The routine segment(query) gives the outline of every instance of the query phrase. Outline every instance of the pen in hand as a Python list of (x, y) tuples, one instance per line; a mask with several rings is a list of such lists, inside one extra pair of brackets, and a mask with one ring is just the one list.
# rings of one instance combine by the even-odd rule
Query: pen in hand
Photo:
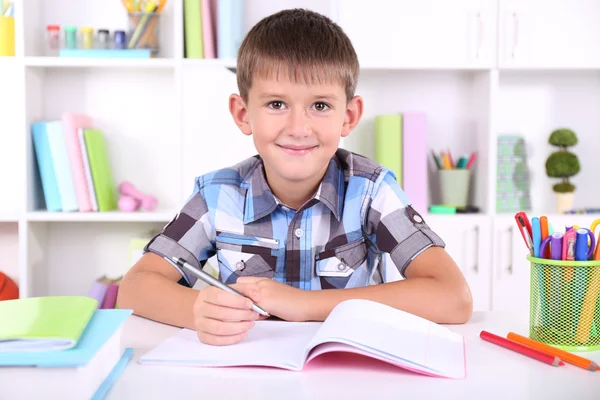
[[(230, 293), (235, 295), (244, 297), (244, 295), (207, 273), (201, 270), (196, 268), (188, 263), (182, 258), (172, 257), (172, 261), (185, 270), (203, 281), (208, 284), (219, 288)], [(252, 302), (252, 310), (260, 314), (261, 315), (269, 317), (270, 315), (266, 311), (256, 304)]]

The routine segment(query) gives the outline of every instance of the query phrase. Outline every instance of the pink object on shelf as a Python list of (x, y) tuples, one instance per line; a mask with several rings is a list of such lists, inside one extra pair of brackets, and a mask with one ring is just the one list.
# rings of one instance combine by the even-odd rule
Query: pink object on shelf
[(78, 208), (80, 212), (88, 212), (93, 211), (92, 203), (89, 192), (88, 183), (86, 176), (84, 164), (84, 156), (82, 153), (82, 147), (79, 138), (78, 129), (85, 129), (92, 128), (92, 118), (86, 115), (66, 112), (62, 114), (62, 125), (68, 153), (69, 161), (71, 168)]
[(123, 196), (129, 196), (139, 201), (141, 205), (141, 207), (148, 211), (153, 211), (157, 207), (158, 203), (157, 199), (153, 196), (143, 193), (137, 190), (133, 184), (127, 181), (123, 181), (119, 186), (119, 193)]
[(131, 212), (136, 211), (138, 210), (140, 206), (140, 202), (136, 199), (130, 196), (124, 196), (119, 199), (118, 204), (119, 209), (124, 212)]

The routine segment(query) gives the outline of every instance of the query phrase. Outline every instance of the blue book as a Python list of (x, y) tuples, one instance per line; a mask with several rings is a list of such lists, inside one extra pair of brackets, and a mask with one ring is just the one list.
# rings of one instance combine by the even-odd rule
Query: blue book
[(238, 50), (244, 38), (244, 2), (241, 0), (219, 0), (217, 7), (217, 55), (219, 59), (236, 59)]
[[(125, 368), (132, 355), (132, 349), (121, 349), (121, 332), (123, 324), (132, 313), (132, 310), (116, 309), (108, 309), (95, 311), (75, 347), (66, 350), (42, 351), (2, 352), (0, 358), (1, 373), (10, 379), (3, 380), (2, 395), (8, 398), (35, 398), (43, 387), (44, 398), (103, 398)], [(35, 386), (30, 384), (36, 382)]]
[(47, 210), (53, 212), (62, 211), (62, 208), (59, 189), (54, 169), (54, 165), (48, 136), (46, 128), (47, 122), (38, 122), (31, 125), (32, 133), (33, 145), (36, 157), (41, 180), (42, 188)]
[(63, 129), (62, 121), (51, 121), (46, 123), (46, 132), (48, 137), (53, 164), (61, 200), (62, 211), (67, 212), (78, 211), (78, 206), (73, 176), (67, 148), (66, 140)]

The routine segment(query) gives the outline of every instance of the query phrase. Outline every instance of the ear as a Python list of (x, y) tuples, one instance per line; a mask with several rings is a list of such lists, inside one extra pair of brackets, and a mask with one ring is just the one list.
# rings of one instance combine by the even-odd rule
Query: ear
[(362, 117), (363, 113), (363, 109), (364, 105), (362, 97), (358, 96), (354, 96), (350, 101), (347, 106), (344, 121), (342, 128), (341, 137), (347, 137), (360, 121)]
[(247, 135), (251, 135), (252, 131), (248, 119), (248, 112), (244, 100), (237, 94), (232, 94), (229, 98), (229, 109), (235, 123), (239, 127), (243, 134)]

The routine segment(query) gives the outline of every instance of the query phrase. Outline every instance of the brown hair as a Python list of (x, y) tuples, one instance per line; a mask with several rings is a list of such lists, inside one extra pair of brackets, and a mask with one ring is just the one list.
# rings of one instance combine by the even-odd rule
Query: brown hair
[(304, 9), (287, 9), (266, 17), (253, 26), (243, 41), (239, 49), (237, 59), (237, 82), (241, 97), (246, 101), (254, 77), (268, 77), (274, 74), (277, 78), (281, 71), (296, 82), (339, 82), (344, 87), (347, 101), (353, 98), (358, 78), (359, 66), (357, 56), (350, 40), (338, 25), (326, 16)]

